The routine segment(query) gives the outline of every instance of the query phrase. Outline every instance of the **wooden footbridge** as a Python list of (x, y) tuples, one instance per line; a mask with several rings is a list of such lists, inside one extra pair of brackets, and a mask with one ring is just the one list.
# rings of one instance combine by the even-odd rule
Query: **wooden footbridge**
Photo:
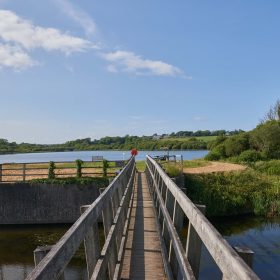
[[(201, 246), (204, 245), (221, 271), (224, 279), (259, 279), (239, 255), (222, 237), (206, 218), (203, 214), (204, 207), (193, 204), (179, 187), (170, 179), (159, 165), (148, 155), (145, 173), (137, 172), (133, 156), (121, 172), (91, 205), (82, 206), (80, 217), (59, 241), (55, 246), (39, 248), (35, 251), (35, 268), (26, 279), (64, 279), (64, 270), (79, 247), (84, 241), (88, 279), (108, 279), (112, 280), (123, 279), (199, 279), (199, 271)], [(188, 234), (184, 243), (180, 238), (184, 224), (188, 223)], [(101, 241), (100, 226), (104, 228), (105, 242)], [(100, 223), (102, 217), (103, 223)]]

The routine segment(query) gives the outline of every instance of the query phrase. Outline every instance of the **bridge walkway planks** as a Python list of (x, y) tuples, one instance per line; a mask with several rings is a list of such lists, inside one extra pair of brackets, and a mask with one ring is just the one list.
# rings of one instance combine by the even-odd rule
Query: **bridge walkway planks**
[(129, 226), (127, 239), (125, 248), (124, 259), (121, 274), (121, 279), (125, 280), (130, 279), (143, 279), (147, 280), (151, 279), (155, 280), (160, 279), (166, 279), (163, 263), (160, 241), (156, 225), (156, 218), (150, 193), (148, 188), (146, 176), (144, 173), (138, 173), (134, 190), (133, 205)]

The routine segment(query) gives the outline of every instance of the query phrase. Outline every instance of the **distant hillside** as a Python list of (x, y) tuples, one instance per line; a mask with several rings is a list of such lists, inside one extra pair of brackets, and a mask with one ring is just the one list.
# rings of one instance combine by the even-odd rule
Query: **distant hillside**
[(171, 150), (189, 149), (192, 150), (206, 149), (209, 141), (215, 140), (217, 136), (235, 135), (243, 132), (242, 130), (228, 131), (223, 130), (211, 131), (207, 130), (203, 131), (199, 130), (194, 132), (190, 131), (182, 131), (175, 133), (159, 135), (155, 134), (151, 136), (131, 136), (127, 135), (123, 137), (104, 137), (98, 140), (91, 140), (91, 138), (87, 138), (68, 141), (62, 144), (53, 144), (49, 145), (45, 144), (36, 144), (22, 143), (18, 144), (14, 142), (10, 142), (5, 139), (0, 139), (0, 154), (15, 153), (42, 152), (73, 151), (98, 150), (129, 150), (133, 148), (136, 148), (140, 150), (158, 150), (162, 148), (167, 148)]

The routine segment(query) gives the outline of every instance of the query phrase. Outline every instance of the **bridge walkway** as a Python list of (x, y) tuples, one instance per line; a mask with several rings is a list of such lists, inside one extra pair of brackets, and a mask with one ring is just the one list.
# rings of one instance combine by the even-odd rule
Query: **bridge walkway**
[(136, 184), (134, 189), (133, 204), (129, 226), (127, 239), (125, 247), (124, 259), (121, 274), (121, 279), (147, 279), (145, 280), (154, 279), (152, 280), (161, 279), (166, 279), (163, 263), (159, 234), (157, 230), (156, 219), (153, 203), (149, 190), (145, 173), (137, 173)]

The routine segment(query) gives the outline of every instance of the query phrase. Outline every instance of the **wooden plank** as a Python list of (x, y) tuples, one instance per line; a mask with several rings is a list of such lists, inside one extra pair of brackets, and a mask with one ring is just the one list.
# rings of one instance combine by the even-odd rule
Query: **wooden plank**
[(161, 248), (158, 231), (156, 226), (155, 215), (153, 210), (153, 206), (146, 179), (145, 174), (140, 173), (136, 181), (136, 185), (134, 191), (133, 203), (132, 208), (128, 231), (127, 240), (125, 246), (125, 251), (123, 263), (121, 267), (121, 279), (154, 279), (152, 280), (161, 279), (166, 279), (163, 263)]

